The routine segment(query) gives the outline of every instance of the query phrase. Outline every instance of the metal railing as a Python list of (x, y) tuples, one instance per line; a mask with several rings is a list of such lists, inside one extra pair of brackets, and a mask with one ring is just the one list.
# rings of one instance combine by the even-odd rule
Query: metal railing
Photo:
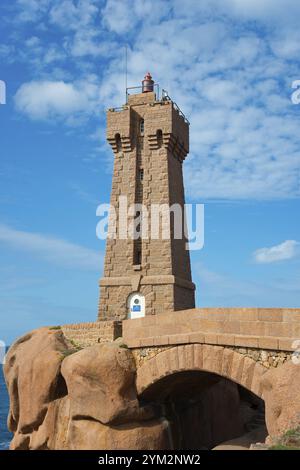
[[(167, 101), (171, 102), (173, 107), (189, 126), (190, 122), (184, 114), (179, 107), (176, 102), (173, 101), (170, 97), (167, 91), (168, 90), (162, 89), (161, 92), (161, 97), (160, 94), (160, 89), (159, 84), (154, 84), (154, 88), (156, 101)], [(122, 111), (127, 108), (128, 101), (128, 97), (132, 94), (138, 93), (142, 93), (144, 87), (140, 86), (135, 86), (137, 87), (127, 87), (126, 90), (126, 104), (121, 107), (110, 108), (109, 110), (112, 111), (118, 112)], [(134, 90), (136, 91), (132, 93), (129, 92)]]
[(108, 111), (117, 112), (123, 111), (123, 110), (127, 108), (127, 105), (124, 105), (120, 107), (108, 108)]
[(184, 114), (176, 103), (172, 100), (168, 94), (168, 92), (164, 89), (162, 89), (162, 101), (168, 101), (172, 102), (172, 104), (174, 108), (184, 120), (189, 126), (190, 124), (190, 123), (186, 116)]
[[(136, 86), (134, 87), (127, 87), (126, 90), (126, 103), (128, 103), (128, 96), (132, 94), (138, 93), (142, 93), (143, 91), (143, 86)], [(155, 92), (156, 98), (158, 101), (160, 98), (160, 91), (159, 84), (154, 84), (153, 89), (154, 87), (153, 91)], [(130, 91), (132, 90), (136, 90), (136, 92), (132, 93)]]

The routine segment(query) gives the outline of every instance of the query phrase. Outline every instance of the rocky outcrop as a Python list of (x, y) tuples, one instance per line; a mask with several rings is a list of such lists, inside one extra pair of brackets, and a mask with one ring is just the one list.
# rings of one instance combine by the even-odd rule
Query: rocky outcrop
[(167, 423), (157, 417), (154, 408), (140, 406), (137, 398), (135, 386), (135, 364), (131, 352), (117, 342), (96, 345), (75, 352), (74, 347), (65, 338), (60, 330), (43, 328), (34, 331), (18, 340), (9, 350), (4, 371), (10, 396), (10, 409), (7, 427), (15, 434), (10, 447), (15, 450), (23, 449), (167, 449), (169, 445)]
[(263, 395), (266, 406), (266, 423), (271, 440), (283, 434), (291, 428), (299, 426), (300, 420), (300, 402), (299, 398), (300, 376), (300, 365), (296, 365), (291, 360), (283, 365), (266, 373), (262, 381)]
[(80, 420), (72, 420), (69, 432), (69, 444), (68, 448), (75, 450), (98, 449), (108, 449), (112, 450), (121, 449), (128, 449), (132, 450), (137, 449), (143, 450), (164, 449), (169, 449), (167, 426), (167, 422), (156, 420), (141, 422), (133, 422), (126, 424), (115, 426), (105, 426), (96, 421)]
[[(136, 362), (132, 352), (120, 340), (94, 345), (81, 349), (72, 341), (66, 338), (60, 328), (40, 328), (22, 337), (11, 347), (7, 355), (4, 371), (10, 398), (8, 426), (14, 435), (10, 448), (14, 450), (29, 449), (91, 449), (100, 450), (137, 449), (148, 450), (152, 449), (189, 448), (192, 442), (195, 449), (201, 440), (205, 448), (211, 448), (220, 443), (251, 431), (245, 424), (251, 421), (248, 415), (258, 404), (250, 399), (246, 413), (242, 406), (245, 401), (240, 388), (232, 381), (222, 378), (214, 368), (215, 361), (211, 360), (212, 367), (207, 365), (198, 378), (193, 375), (194, 370), (181, 360), (168, 362), (168, 369), (164, 365), (166, 351), (158, 352), (156, 363), (144, 361), (139, 370), (144, 369), (145, 382), (141, 383), (141, 373), (137, 381)], [(289, 361), (258, 376), (255, 388), (260, 391), (265, 402), (266, 420), (270, 442), (287, 430), (300, 425), (300, 403), (298, 398), (300, 379), (300, 367)], [(250, 446), (253, 436), (250, 432), (240, 441), (229, 441), (228, 445), (241, 445), (245, 447)], [(139, 400), (136, 387), (140, 387)], [(166, 374), (165, 370), (172, 370), (171, 374)], [(153, 376), (160, 378), (153, 382)], [(247, 375), (243, 374), (246, 385)], [(192, 356), (185, 354), (186, 360)], [(161, 416), (168, 416), (168, 421)], [(182, 350), (188, 352), (188, 347)]]
[(61, 371), (66, 382), (71, 405), (71, 414), (73, 419), (88, 417), (103, 424), (120, 424), (136, 420), (150, 419), (154, 416), (151, 408), (141, 408), (137, 399), (135, 385), (135, 375), (136, 371), (134, 359), (130, 350), (123, 347), (119, 347), (117, 343), (113, 342), (86, 348), (68, 357), (63, 361)]
[(10, 397), (10, 409), (8, 419), (8, 426), (15, 436), (11, 448), (27, 448), (29, 444), (29, 437), (41, 426), (45, 419), (48, 410), (49, 404), (65, 394), (66, 390), (60, 372), (63, 353), (68, 347), (61, 331), (53, 330), (46, 328), (41, 328), (22, 337), (11, 347), (7, 355), (4, 372)]

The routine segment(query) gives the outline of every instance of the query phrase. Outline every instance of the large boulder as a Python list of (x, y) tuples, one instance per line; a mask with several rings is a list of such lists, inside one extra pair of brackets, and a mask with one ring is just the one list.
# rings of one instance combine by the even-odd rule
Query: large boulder
[(12, 432), (24, 435), (32, 432), (40, 426), (46, 415), (49, 403), (66, 393), (66, 391), (61, 380), (60, 371), (64, 351), (68, 348), (64, 336), (60, 330), (52, 330), (48, 328), (41, 328), (30, 333), (17, 340), (9, 350), (6, 359), (4, 371), (6, 381), (10, 398), (10, 408), (8, 420), (8, 427)]
[(271, 439), (279, 436), (288, 430), (299, 425), (300, 421), (300, 402), (299, 398), (300, 380), (300, 365), (294, 364), (291, 360), (277, 368), (269, 370), (264, 376), (262, 380), (263, 396), (265, 401), (266, 417), (266, 422), (269, 434)]
[(171, 448), (168, 433), (168, 422), (161, 420), (151, 420), (143, 423), (139, 422), (134, 422), (117, 426), (106, 426), (96, 421), (84, 420), (71, 420), (68, 436), (68, 445), (71, 450), (97, 450), (101, 449), (118, 450), (166, 450)]
[(134, 360), (130, 350), (115, 343), (107, 343), (92, 346), (82, 350), (66, 358), (62, 365), (62, 374), (66, 382), (71, 403), (71, 413), (73, 418), (86, 417), (98, 421), (103, 424), (115, 424), (153, 417), (152, 410), (148, 408), (140, 408), (136, 395), (135, 378), (136, 369)]
[(16, 432), (10, 446), (10, 450), (47, 450), (62, 449), (60, 450), (68, 449), (67, 441), (67, 437), (70, 420), (70, 402), (67, 396), (66, 397), (52, 401), (49, 405), (44, 419), (41, 425), (31, 433), (27, 434), (23, 434)]
[(70, 422), (70, 401), (68, 396), (54, 401), (49, 404), (48, 410), (42, 425), (36, 431), (31, 434), (30, 443), (30, 449), (35, 450), (47, 450), (49, 449), (54, 450), (59, 449), (63, 450), (68, 449), (67, 439)]
[(42, 328), (26, 335), (15, 342), (8, 352), (4, 371), (10, 397), (10, 409), (8, 421), (9, 429), (15, 434), (10, 446), (11, 450), (84, 449), (159, 449), (168, 448), (168, 432), (166, 423), (157, 418), (153, 407), (140, 406), (136, 393), (135, 378), (136, 372), (135, 363), (131, 351), (118, 343), (97, 344), (88, 348), (75, 352), (74, 346), (67, 341), (60, 329)]

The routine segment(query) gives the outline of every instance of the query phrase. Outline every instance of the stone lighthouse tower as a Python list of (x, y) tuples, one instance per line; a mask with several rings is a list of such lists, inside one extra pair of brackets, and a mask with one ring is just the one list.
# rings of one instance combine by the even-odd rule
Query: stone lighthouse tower
[(163, 205), (168, 208), (174, 204), (183, 209), (184, 203), (184, 192), (182, 166), (189, 149), (189, 123), (177, 106), (164, 91), (161, 100), (155, 91), (156, 87), (149, 72), (143, 81), (138, 93), (127, 94), (127, 103), (120, 108), (107, 110), (107, 138), (114, 154), (114, 166), (111, 197), (111, 204), (116, 210), (116, 237), (107, 239), (104, 269), (104, 276), (100, 281), (99, 320), (134, 318), (195, 307), (194, 293), (195, 287), (191, 279), (190, 258), (185, 236), (175, 236), (175, 216), (172, 210), (168, 212), (170, 231), (170, 237), (152, 237), (149, 229), (148, 236), (128, 237), (120, 236), (121, 200), (126, 195), (128, 207), (135, 204), (138, 209), (134, 215), (141, 216), (139, 207), (145, 207), (150, 215), (152, 206)]

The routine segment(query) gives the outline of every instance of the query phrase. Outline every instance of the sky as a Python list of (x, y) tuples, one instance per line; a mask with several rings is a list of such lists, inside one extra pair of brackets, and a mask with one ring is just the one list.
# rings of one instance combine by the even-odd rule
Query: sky
[(203, 249), (191, 253), (193, 279), (197, 286), (197, 306), (300, 307), (300, 243), (299, 224), (300, 169), (300, 105), (292, 101), (293, 83), (300, 78), (300, 1), (294, 0), (112, 0), (2, 0), (0, 6), (0, 79), (6, 83), (6, 105), (0, 105), (0, 338), (9, 344), (18, 336), (40, 326), (95, 320), (97, 315), (98, 283), (102, 271), (105, 242), (96, 238), (97, 204), (109, 202), (113, 160), (112, 152), (105, 140), (105, 109), (125, 104), (125, 45), (128, 50), (128, 86), (138, 86), (147, 70), (181, 108), (190, 121), (190, 154), (184, 164), (186, 202), (205, 204), (205, 243)]

